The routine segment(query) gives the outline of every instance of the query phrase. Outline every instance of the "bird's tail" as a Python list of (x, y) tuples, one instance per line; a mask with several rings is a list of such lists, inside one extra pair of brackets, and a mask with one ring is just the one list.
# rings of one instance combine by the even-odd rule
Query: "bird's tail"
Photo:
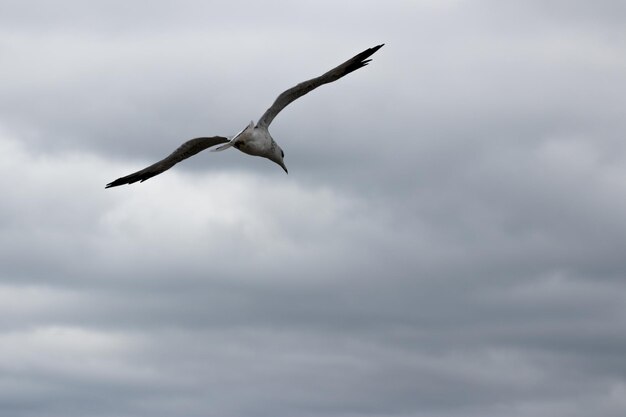
[(212, 152), (217, 152), (225, 150), (233, 146), (233, 142), (231, 141), (226, 144), (210, 150)]
[(211, 152), (217, 152), (225, 150), (233, 146), (236, 140), (245, 130), (250, 129), (254, 127), (254, 125), (253, 121), (251, 121), (248, 126), (247, 126), (239, 132), (234, 136), (232, 138), (227, 144), (218, 147), (211, 150)]

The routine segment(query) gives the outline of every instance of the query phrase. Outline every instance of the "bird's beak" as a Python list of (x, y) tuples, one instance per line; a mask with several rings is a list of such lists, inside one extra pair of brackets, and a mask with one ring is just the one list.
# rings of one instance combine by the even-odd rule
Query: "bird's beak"
[(282, 163), (279, 163), (279, 164), (288, 175), (288, 170), (284, 164), (285, 163), (280, 162)]

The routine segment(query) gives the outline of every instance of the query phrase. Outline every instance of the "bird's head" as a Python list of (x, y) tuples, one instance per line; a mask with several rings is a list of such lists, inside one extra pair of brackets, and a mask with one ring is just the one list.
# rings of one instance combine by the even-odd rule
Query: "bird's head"
[(274, 142), (272, 147), (272, 151), (270, 156), (269, 157), (270, 161), (271, 160), (283, 168), (283, 169), (288, 175), (288, 171), (284, 163), (284, 153), (280, 146), (278, 145)]

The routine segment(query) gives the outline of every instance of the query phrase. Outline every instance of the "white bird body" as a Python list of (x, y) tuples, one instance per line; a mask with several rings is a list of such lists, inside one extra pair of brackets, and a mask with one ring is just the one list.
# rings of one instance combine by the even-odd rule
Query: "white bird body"
[(255, 126), (252, 120), (249, 125), (231, 139), (229, 143), (212, 150), (215, 151), (222, 151), (232, 146), (241, 151), (247, 154), (254, 156), (264, 157), (278, 163), (288, 174), (288, 171), (283, 162), (284, 153), (271, 136), (267, 128)]
[(184, 143), (167, 157), (153, 164), (148, 167), (107, 184), (105, 188), (113, 187), (125, 184), (131, 184), (138, 181), (142, 182), (169, 169), (177, 163), (194, 155), (203, 150), (216, 145), (224, 144), (212, 150), (220, 151), (233, 147), (249, 155), (267, 158), (280, 166), (288, 173), (287, 169), (284, 163), (284, 152), (269, 133), (268, 127), (279, 112), (296, 99), (324, 84), (332, 82), (368, 64), (372, 59), (367, 59), (385, 44), (381, 44), (363, 51), (347, 61), (318, 77), (302, 82), (280, 94), (255, 125), (253, 121), (241, 131), (230, 139), (221, 136), (207, 137), (192, 139)]

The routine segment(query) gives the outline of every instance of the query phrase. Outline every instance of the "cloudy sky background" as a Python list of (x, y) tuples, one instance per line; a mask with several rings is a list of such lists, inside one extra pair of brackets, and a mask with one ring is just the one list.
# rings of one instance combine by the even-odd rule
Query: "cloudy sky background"
[[(22, 1), (0, 0), (0, 415), (18, 417), (124, 416), (483, 417), (618, 417), (626, 412), (626, 45), (626, 4), (622, 1), (279, 1)], [(232, 135), (261, 114), (284, 89), (327, 70), (366, 48), (385, 42), (370, 65), (291, 104), (271, 125), (272, 134), (285, 150), (289, 175), (270, 162), (234, 151), (201, 154), (147, 183), (105, 190), (104, 184), (162, 158), (186, 139), (206, 135)]]

